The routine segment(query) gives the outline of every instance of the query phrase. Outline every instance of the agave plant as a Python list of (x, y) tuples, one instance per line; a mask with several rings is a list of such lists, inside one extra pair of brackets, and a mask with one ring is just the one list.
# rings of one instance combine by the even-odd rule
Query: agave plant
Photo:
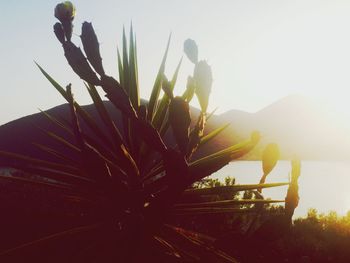
[[(99, 126), (97, 121), (74, 99), (70, 83), (64, 88), (59, 84), (38, 64), (40, 71), (68, 103), (70, 110), (70, 119), (61, 120), (43, 111), (48, 119), (71, 136), (72, 140), (67, 140), (52, 132), (44, 131), (53, 141), (58, 142), (73, 152), (79, 161), (74, 161), (58, 150), (46, 145), (34, 145), (47, 154), (56, 157), (57, 163), (15, 153), (0, 151), (0, 164), (50, 179), (45, 182), (28, 177), (12, 177), (11, 180), (22, 180), (29, 184), (39, 184), (49, 188), (62, 188), (69, 192), (69, 197), (97, 208), (94, 214), (81, 217), (80, 226), (40, 238), (0, 253), (2, 257), (17, 258), (28, 254), (37, 256), (38, 261), (44, 257), (68, 258), (77, 262), (126, 262), (149, 259), (156, 261), (190, 261), (197, 260), (235, 262), (233, 258), (213, 246), (213, 238), (171, 224), (173, 217), (177, 216), (256, 212), (260, 205), (285, 200), (265, 200), (259, 191), (255, 191), (257, 198), (249, 200), (233, 201), (233, 195), (238, 192), (286, 185), (290, 183), (261, 183), (253, 185), (230, 185), (211, 188), (192, 188), (193, 184), (249, 152), (259, 141), (259, 135), (256, 131), (246, 140), (201, 158), (195, 158), (195, 153), (205, 144), (209, 143), (225, 129), (227, 125), (205, 134), (205, 125), (212, 115), (207, 112), (212, 83), (211, 68), (205, 60), (198, 61), (198, 47), (193, 40), (185, 41), (184, 52), (194, 65), (193, 75), (189, 76), (185, 91), (179, 97), (173, 94), (181, 63), (181, 59), (170, 81), (165, 75), (165, 66), (170, 43), (169, 39), (149, 100), (146, 104), (140, 102), (136, 40), (131, 26), (129, 41), (124, 30), (122, 52), (118, 52), (119, 80), (106, 74), (101, 59), (98, 40), (91, 23), (82, 23), (81, 39), (84, 52), (71, 41), (75, 8), (69, 1), (56, 6), (55, 15), (59, 20), (54, 26), (54, 32), (63, 47), (65, 57), (73, 70), (83, 81), (104, 126)], [(69, 240), (79, 240), (84, 248), (68, 253), (66, 249), (55, 254), (48, 247), (63, 244)], [(122, 118), (118, 124), (106, 108), (106, 102), (100, 97), (102, 92), (110, 102), (121, 114)], [(189, 104), (195, 94), (202, 109), (196, 121), (192, 119)], [(264, 158), (264, 179), (272, 169), (278, 157), (273, 154)], [(257, 204), (252, 209), (243, 209), (236, 204)], [(164, 139), (170, 132), (173, 143)], [(293, 205), (289, 205), (288, 216), (292, 215)], [(289, 196), (295, 195), (295, 190), (289, 190)], [(215, 196), (221, 196), (220, 201), (215, 201)], [(292, 180), (294, 188), (296, 180)]]

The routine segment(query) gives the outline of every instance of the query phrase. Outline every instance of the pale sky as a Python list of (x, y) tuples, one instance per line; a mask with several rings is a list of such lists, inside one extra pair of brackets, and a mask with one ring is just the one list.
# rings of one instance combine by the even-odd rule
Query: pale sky
[[(200, 59), (207, 59), (213, 70), (214, 81), (210, 105), (210, 110), (219, 106), (219, 112), (234, 109), (255, 112), (275, 101), (290, 94), (299, 94), (317, 98), (334, 110), (350, 116), (349, 90), (350, 86), (350, 1), (342, 0), (315, 1), (309, 0), (288, 1), (284, 0), (216, 0), (179, 0), (175, 1), (161, 0), (152, 1), (74, 0), (77, 11), (73, 41), (80, 45), (80, 28), (83, 21), (92, 21), (99, 38), (104, 65), (108, 74), (117, 76), (116, 48), (120, 43), (123, 24), (128, 28), (132, 20), (137, 35), (139, 70), (141, 96), (145, 98), (149, 96), (166, 44), (169, 33), (173, 33), (166, 73), (171, 76), (182, 54), (183, 41), (190, 37), (198, 43)], [(52, 27), (56, 20), (53, 15), (53, 9), (59, 1), (47, 0), (18, 0), (14, 1), (2, 1), (0, 21), (0, 70), (1, 74), (0, 99), (0, 124), (29, 114), (38, 112), (38, 108), (47, 109), (65, 102), (34, 65), (34, 60), (44, 67), (58, 82), (64, 86), (71, 82), (78, 101), (82, 104), (91, 103), (82, 82), (72, 71), (65, 60), (61, 46), (54, 36)], [(191, 64), (185, 58), (176, 91), (180, 94), (184, 88), (186, 79), (193, 69)]]

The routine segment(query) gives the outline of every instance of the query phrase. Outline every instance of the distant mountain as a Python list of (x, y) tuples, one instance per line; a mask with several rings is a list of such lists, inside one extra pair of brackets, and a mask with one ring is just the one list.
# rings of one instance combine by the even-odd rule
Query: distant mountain
[[(75, 138), (61, 127), (51, 121), (42, 113), (36, 113), (10, 122), (0, 126), (0, 151), (7, 151), (51, 161), (62, 162), (62, 160), (51, 155), (45, 153), (36, 147), (33, 143), (44, 145), (63, 153), (74, 160), (78, 160), (78, 156), (72, 151), (47, 135), (47, 132), (51, 132), (66, 140), (72, 144), (75, 144)], [(70, 118), (70, 112), (68, 104), (63, 104), (46, 111), (49, 115), (54, 117), (64, 124), (69, 126)], [(108, 101), (103, 102), (107, 110), (123, 135), (123, 130), (120, 112)], [(101, 120), (93, 104), (82, 106), (93, 118), (101, 129), (104, 130), (105, 126)], [(91, 131), (84, 123), (81, 119), (80, 123), (82, 130), (99, 141)], [(166, 143), (171, 146), (174, 145), (174, 140), (171, 133), (169, 131), (165, 136)], [(198, 109), (192, 108), (192, 112), (193, 120), (195, 121), (199, 113)], [(1, 166), (1, 157), (0, 159), (0, 168)]]
[[(324, 160), (350, 160), (350, 132), (332, 119), (323, 114), (320, 106), (303, 97), (294, 95), (282, 99), (255, 113), (249, 113), (237, 110), (232, 110), (220, 115), (215, 115), (209, 120), (206, 131), (208, 132), (227, 123), (231, 124), (226, 130), (211, 143), (204, 146), (196, 157), (219, 150), (250, 136), (251, 132), (255, 130), (261, 131), (262, 139), (261, 143), (245, 159), (259, 159), (263, 148), (267, 143), (274, 142), (279, 144), (283, 158), (290, 158), (295, 154), (303, 159)], [(32, 145), (33, 141), (63, 151), (72, 158), (76, 158), (74, 154), (47, 136), (43, 130), (54, 132), (74, 144), (74, 138), (61, 128), (49, 121), (42, 113), (39, 113), (24, 117), (0, 126), (0, 150), (5, 150), (56, 161), (54, 157), (46, 155)], [(67, 103), (48, 110), (50, 114), (63, 121), (69, 119), (69, 111)], [(109, 102), (105, 102), (106, 107), (113, 117), (116, 123), (120, 124), (120, 113)], [(104, 127), (97, 114), (93, 105), (88, 105), (83, 107)], [(169, 133), (166, 137), (167, 145), (173, 145), (173, 137)], [(198, 115), (198, 109), (192, 108), (193, 121)], [(87, 127), (82, 126), (86, 132), (91, 134)]]
[(263, 146), (270, 142), (275, 142), (279, 144), (283, 158), (290, 159), (294, 154), (303, 159), (320, 160), (350, 160), (350, 131), (345, 120), (343, 124), (337, 122), (322, 107), (306, 97), (295, 95), (291, 95), (280, 100), (272, 104), (253, 114), (234, 110), (225, 113), (217, 117), (220, 122), (224, 122), (231, 123), (231, 127), (224, 133), (225, 140), (233, 140), (238, 137), (247, 137), (254, 130), (261, 131), (262, 139), (260, 144), (250, 156), (250, 158), (259, 158)]

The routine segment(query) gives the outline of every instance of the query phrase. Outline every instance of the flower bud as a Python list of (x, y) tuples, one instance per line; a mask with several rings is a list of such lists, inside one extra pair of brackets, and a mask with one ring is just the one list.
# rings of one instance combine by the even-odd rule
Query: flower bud
[(272, 143), (267, 145), (263, 152), (262, 161), (263, 170), (264, 174), (265, 175), (269, 174), (275, 166), (280, 156), (278, 145), (274, 143)]
[(192, 63), (197, 64), (198, 62), (198, 49), (197, 45), (195, 41), (191, 39), (187, 39), (184, 43), (184, 51), (188, 58)]
[(56, 5), (54, 13), (55, 16), (62, 24), (63, 29), (66, 37), (69, 42), (70, 40), (72, 35), (73, 27), (72, 21), (73, 21), (75, 14), (75, 8), (71, 2), (67, 1), (61, 3)]
[(81, 78), (91, 84), (95, 85), (99, 85), (100, 82), (95, 73), (90, 66), (80, 48), (76, 47), (73, 43), (68, 41), (63, 44), (65, 55), (69, 64), (72, 68), (75, 73)]
[(204, 114), (207, 110), (208, 105), (209, 101), (209, 96), (211, 91), (212, 81), (213, 81), (211, 68), (207, 63), (207, 62), (203, 60), (197, 63), (194, 70), (194, 79), (196, 83), (196, 87), (195, 92), (199, 101), (202, 111)]
[(118, 81), (117, 81), (112, 77), (104, 75), (101, 78), (101, 82), (100, 84), (105, 92), (106, 92), (106, 96), (115, 106), (116, 107), (122, 111), (122, 113), (129, 117), (131, 119), (136, 119), (137, 115), (135, 110), (132, 105), (129, 97), (125, 91), (120, 85)]
[(65, 37), (63, 28), (61, 23), (57, 22), (54, 26), (53, 29), (54, 27), (54, 32), (57, 38), (60, 42), (62, 45), (65, 41)]
[(75, 16), (75, 11), (76, 11), (74, 6), (70, 1), (66, 1), (56, 5), (54, 12), (54, 15), (61, 23), (68, 22), (74, 21), (73, 20)]
[[(262, 162), (263, 174), (260, 180), (259, 184), (264, 184), (267, 176), (272, 170), (275, 166), (279, 158), (280, 154), (279, 150), (278, 145), (274, 143), (271, 143), (267, 145), (263, 152), (262, 158)], [(259, 190), (257, 191), (261, 193), (261, 189), (257, 189)]]
[(91, 23), (85, 22), (84, 22), (82, 26), (82, 31), (81, 38), (84, 50), (88, 60), (99, 75), (104, 75), (104, 70), (102, 64), (102, 59), (100, 55), (99, 45), (97, 37)]
[(294, 211), (298, 205), (299, 201), (299, 193), (298, 179), (300, 176), (300, 170), (301, 165), (300, 160), (296, 159), (293, 159), (291, 163), (292, 165), (291, 180), (287, 193), (285, 200), (285, 213), (288, 219), (291, 220), (294, 213)]

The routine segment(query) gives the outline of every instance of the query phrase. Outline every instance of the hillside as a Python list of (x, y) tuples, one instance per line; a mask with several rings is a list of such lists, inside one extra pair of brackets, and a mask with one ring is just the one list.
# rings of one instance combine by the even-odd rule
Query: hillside
[(225, 139), (229, 141), (235, 139), (231, 136), (231, 132), (235, 132), (239, 137), (247, 137), (252, 130), (260, 130), (262, 137), (262, 141), (253, 154), (254, 158), (260, 156), (260, 151), (264, 145), (271, 142), (275, 142), (279, 144), (283, 158), (289, 159), (294, 155), (298, 155), (301, 159), (322, 160), (348, 160), (350, 156), (350, 132), (345, 120), (341, 123), (336, 122), (322, 107), (313, 101), (304, 97), (296, 95), (291, 95), (280, 100), (268, 106), (253, 114), (234, 110), (225, 113), (217, 117), (222, 122), (232, 123), (230, 128), (225, 132)]
[[(252, 153), (245, 157), (249, 159), (258, 159), (261, 153), (261, 149), (268, 143), (275, 142), (279, 144), (283, 158), (290, 158), (296, 153), (301, 159), (328, 160), (344, 160), (350, 156), (350, 141), (348, 133), (345, 127), (341, 127), (330, 119), (325, 118), (316, 104), (301, 96), (288, 96), (255, 113), (249, 113), (237, 110), (232, 110), (220, 115), (214, 115), (208, 123), (207, 132), (226, 123), (232, 124), (219, 137), (202, 149), (198, 156), (212, 152), (223, 148), (249, 136), (252, 131), (259, 130), (263, 138), (261, 142)], [(0, 127), (0, 149), (52, 160), (52, 157), (43, 154), (33, 146), (33, 142), (51, 146), (65, 151), (71, 158), (75, 158), (70, 152), (47, 136), (43, 130), (53, 131), (74, 144), (74, 138), (61, 128), (51, 122), (40, 112), (8, 123)], [(50, 114), (62, 120), (69, 120), (69, 111), (66, 103), (48, 110)], [(119, 112), (108, 102), (104, 102), (117, 124), (121, 124)], [(97, 115), (93, 105), (87, 105), (83, 107), (104, 127)], [(168, 134), (165, 141), (172, 146), (172, 136)], [(198, 113), (197, 109), (191, 108), (194, 121)], [(89, 133), (88, 129), (83, 126), (84, 130)]]

